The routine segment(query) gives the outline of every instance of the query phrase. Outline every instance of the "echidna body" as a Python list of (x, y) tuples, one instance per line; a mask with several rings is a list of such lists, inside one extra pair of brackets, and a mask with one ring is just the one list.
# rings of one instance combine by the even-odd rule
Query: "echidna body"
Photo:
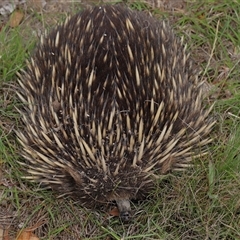
[(197, 73), (183, 45), (164, 21), (159, 21), (148, 15), (118, 6), (103, 6), (85, 10), (68, 19), (42, 40), (28, 65), (27, 70), (22, 73), (19, 82), (18, 96), (25, 105), (21, 111), (24, 129), (17, 134), (24, 149), (22, 154), (25, 159), (22, 163), (28, 170), (28, 179), (42, 183), (65, 195), (70, 195), (88, 207), (94, 207), (114, 200), (118, 203), (122, 218), (128, 220), (130, 208), (129, 200), (146, 196), (154, 187), (155, 179), (171, 170), (181, 170), (187, 167), (194, 156), (206, 152), (204, 147), (210, 140), (207, 136), (214, 124), (208, 117), (209, 111), (205, 111), (202, 105), (202, 95)]

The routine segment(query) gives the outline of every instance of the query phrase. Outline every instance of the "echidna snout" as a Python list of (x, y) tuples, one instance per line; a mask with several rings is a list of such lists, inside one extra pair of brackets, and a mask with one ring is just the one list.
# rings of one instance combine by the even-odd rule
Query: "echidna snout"
[(117, 205), (119, 210), (120, 218), (123, 222), (128, 222), (130, 220), (131, 216), (131, 208), (130, 203), (128, 199), (123, 199), (119, 200), (116, 200)]
[(204, 155), (207, 151), (206, 145), (212, 140), (208, 137), (214, 123), (209, 116), (209, 111), (203, 105), (198, 71), (182, 43), (174, 34), (168, 24), (142, 12), (137, 12), (121, 6), (101, 6), (87, 9), (67, 19), (64, 24), (57, 27), (41, 40), (28, 64), (26, 70), (22, 72), (19, 80), (18, 95), (24, 106), (20, 110), (23, 126), (17, 133), (22, 149), (23, 159), (21, 163), (27, 170), (27, 179), (44, 184), (62, 195), (69, 195), (78, 200), (84, 205), (93, 208), (111, 201), (116, 201), (119, 207), (121, 218), (126, 221), (131, 217), (129, 200), (145, 197), (156, 188), (155, 181), (161, 175), (171, 171), (180, 171), (187, 168), (194, 157)]

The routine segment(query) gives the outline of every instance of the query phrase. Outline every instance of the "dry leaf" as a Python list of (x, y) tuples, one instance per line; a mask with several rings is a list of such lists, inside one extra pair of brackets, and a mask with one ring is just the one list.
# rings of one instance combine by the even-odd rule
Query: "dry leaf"
[(11, 14), (11, 16), (9, 22), (9, 26), (11, 27), (15, 27), (19, 25), (21, 22), (24, 16), (23, 12), (22, 12), (18, 10), (17, 10), (15, 11)]
[(34, 230), (41, 226), (41, 225), (45, 223), (45, 219), (44, 221), (45, 216), (44, 216), (38, 220), (38, 221), (34, 226), (26, 228), (20, 232), (20, 233), (16, 239), (17, 240), (39, 240), (39, 238), (34, 234), (33, 233)]
[(8, 229), (4, 229), (0, 228), (0, 239), (3, 240), (9, 240)]
[(40, 240), (36, 235), (32, 233), (29, 229), (26, 229), (22, 231), (21, 232), (16, 239), (17, 240)]
[(109, 214), (112, 216), (119, 216), (120, 215), (119, 211), (117, 207), (115, 207), (109, 211)]

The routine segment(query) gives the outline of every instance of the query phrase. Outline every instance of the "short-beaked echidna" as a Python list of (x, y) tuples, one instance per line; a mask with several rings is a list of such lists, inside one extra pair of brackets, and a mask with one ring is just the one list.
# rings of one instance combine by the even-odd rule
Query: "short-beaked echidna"
[(24, 106), (20, 111), (24, 127), (17, 135), (23, 148), (22, 154), (25, 159), (22, 163), (28, 170), (28, 179), (39, 182), (62, 194), (70, 195), (88, 207), (95, 207), (110, 201), (117, 201), (122, 219), (128, 220), (130, 208), (129, 200), (143, 197), (155, 188), (155, 179), (171, 170), (182, 170), (188, 167), (193, 157), (206, 152), (205, 146), (209, 141), (208, 135), (214, 123), (208, 118), (209, 110), (204, 110), (199, 77), (184, 45), (174, 34), (166, 22), (157, 20), (149, 15), (120, 6), (104, 6), (90, 8), (67, 19), (64, 24), (57, 27), (48, 35), (42, 39), (26, 68), (20, 75), (18, 95)]

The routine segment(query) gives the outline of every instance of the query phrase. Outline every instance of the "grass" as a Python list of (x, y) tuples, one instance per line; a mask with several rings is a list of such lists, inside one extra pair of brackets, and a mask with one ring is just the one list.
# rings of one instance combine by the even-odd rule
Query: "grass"
[[(209, 147), (210, 154), (206, 157), (197, 161), (193, 168), (181, 174), (170, 175), (158, 183), (158, 190), (151, 195), (146, 201), (133, 203), (134, 220), (128, 224), (121, 224), (118, 219), (107, 215), (105, 209), (101, 211), (90, 211), (83, 209), (70, 199), (56, 199), (53, 193), (44, 189), (37, 185), (24, 182), (21, 178), (22, 168), (15, 162), (19, 158), (18, 145), (13, 131), (18, 125), (18, 115), (15, 109), (17, 105), (16, 98), (11, 86), (16, 83), (16, 72), (25, 65), (25, 60), (32, 51), (35, 45), (36, 35), (32, 31), (34, 25), (48, 28), (57, 21), (52, 15), (50, 21), (44, 14), (28, 13), (32, 22), (24, 22), (21, 26), (11, 29), (7, 27), (2, 29), (0, 33), (0, 158), (0, 213), (0, 228), (5, 229), (9, 227), (9, 234), (13, 239), (20, 229), (34, 228), (34, 233), (42, 239), (178, 239), (240, 239), (240, 103), (240, 70), (239, 66), (240, 56), (240, 15), (240, 4), (236, 1), (190, 1), (185, 12), (161, 13), (156, 9), (152, 9), (145, 4), (131, 4), (132, 7), (141, 10), (151, 10), (158, 16), (167, 15), (179, 36), (184, 36), (193, 57), (202, 69), (202, 78), (210, 83), (210, 88), (214, 90), (207, 99), (209, 104), (214, 102), (213, 117), (218, 121), (212, 135), (214, 141)], [(63, 18), (63, 14), (59, 14), (58, 18)], [(6, 215), (11, 219), (10, 224)]]

